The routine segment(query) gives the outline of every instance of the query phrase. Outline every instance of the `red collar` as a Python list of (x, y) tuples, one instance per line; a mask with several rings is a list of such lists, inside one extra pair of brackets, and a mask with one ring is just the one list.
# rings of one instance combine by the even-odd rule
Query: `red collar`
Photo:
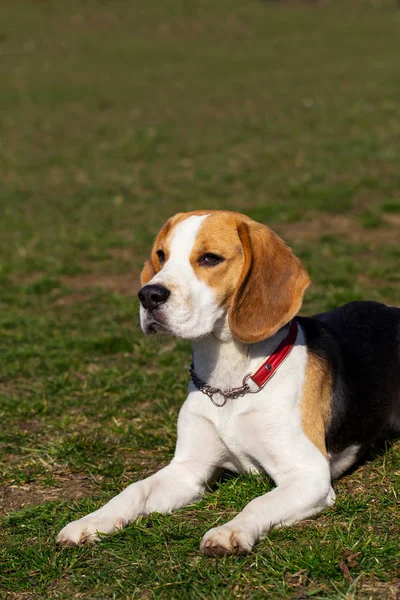
[[(196, 388), (203, 393), (207, 395), (216, 406), (221, 407), (226, 403), (228, 399), (234, 399), (249, 393), (256, 393), (262, 389), (275, 373), (279, 367), (289, 354), (294, 346), (298, 329), (296, 321), (292, 320), (290, 324), (289, 331), (287, 335), (261, 365), (256, 372), (247, 374), (243, 379), (241, 387), (228, 390), (223, 390), (210, 386), (203, 381), (195, 374), (193, 362), (190, 369), (191, 379)], [(219, 403), (214, 399), (214, 395), (218, 395), (223, 397), (223, 402)], [(257, 389), (251, 389), (248, 382), (249, 378), (257, 387)]]
[(275, 373), (278, 368), (287, 357), (293, 348), (297, 335), (298, 326), (295, 319), (293, 319), (290, 325), (288, 334), (262, 364), (255, 373), (246, 375), (243, 381), (244, 384), (247, 379), (250, 379), (261, 389)]

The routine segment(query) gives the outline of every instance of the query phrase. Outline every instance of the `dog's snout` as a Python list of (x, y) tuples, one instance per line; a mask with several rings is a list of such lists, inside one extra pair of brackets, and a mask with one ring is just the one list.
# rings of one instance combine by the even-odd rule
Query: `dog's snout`
[(170, 291), (166, 288), (162, 286), (158, 285), (146, 285), (139, 291), (138, 296), (141, 303), (144, 308), (151, 311), (159, 307), (163, 303), (167, 300), (170, 295)]

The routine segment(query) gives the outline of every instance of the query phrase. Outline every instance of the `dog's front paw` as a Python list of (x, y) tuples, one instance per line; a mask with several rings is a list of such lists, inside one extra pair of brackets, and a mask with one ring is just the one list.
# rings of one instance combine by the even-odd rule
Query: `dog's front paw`
[(211, 556), (223, 556), (232, 554), (241, 555), (247, 554), (251, 551), (255, 541), (248, 531), (243, 528), (232, 525), (224, 525), (210, 530), (205, 534), (200, 545), (200, 550), (205, 554)]
[(88, 515), (78, 520), (72, 522), (65, 526), (60, 532), (57, 537), (57, 543), (73, 546), (83, 544), (91, 545), (100, 539), (100, 534), (109, 534), (117, 530), (122, 528), (126, 525), (126, 521), (120, 517), (116, 518), (109, 515), (94, 514)]

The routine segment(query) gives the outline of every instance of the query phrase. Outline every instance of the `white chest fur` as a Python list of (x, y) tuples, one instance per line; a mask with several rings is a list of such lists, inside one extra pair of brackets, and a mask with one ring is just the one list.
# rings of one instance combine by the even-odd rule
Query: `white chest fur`
[[(189, 388), (189, 395), (181, 411), (181, 417), (189, 424), (191, 420), (189, 414), (198, 416), (210, 422), (221, 443), (221, 456), (217, 456), (221, 466), (237, 471), (268, 472), (278, 484), (280, 474), (297, 464), (304, 465), (308, 461), (317, 459), (320, 453), (304, 434), (302, 427), (299, 406), (301, 398), (307, 358), (307, 353), (304, 343), (303, 332), (299, 331), (296, 344), (287, 358), (263, 389), (256, 393), (233, 399), (229, 399), (224, 406), (216, 407), (207, 396), (200, 392), (191, 384)], [(236, 343), (219, 346), (219, 354), (213, 346), (207, 351), (204, 342), (200, 352), (195, 348), (195, 365), (200, 377), (208, 373), (207, 382), (211, 381), (211, 385), (226, 389), (230, 386), (238, 386), (247, 373), (255, 371), (286, 333), (285, 331), (277, 333), (276, 339), (264, 342), (264, 346), (257, 344), (245, 352)]]

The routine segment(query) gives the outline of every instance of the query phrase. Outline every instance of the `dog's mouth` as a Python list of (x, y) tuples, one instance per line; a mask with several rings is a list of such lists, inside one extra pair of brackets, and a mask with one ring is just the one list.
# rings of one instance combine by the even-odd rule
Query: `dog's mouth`
[(161, 315), (157, 315), (157, 319), (152, 312), (148, 315), (148, 319), (145, 326), (145, 333), (149, 335), (157, 333), (168, 333), (170, 332), (164, 320)]

